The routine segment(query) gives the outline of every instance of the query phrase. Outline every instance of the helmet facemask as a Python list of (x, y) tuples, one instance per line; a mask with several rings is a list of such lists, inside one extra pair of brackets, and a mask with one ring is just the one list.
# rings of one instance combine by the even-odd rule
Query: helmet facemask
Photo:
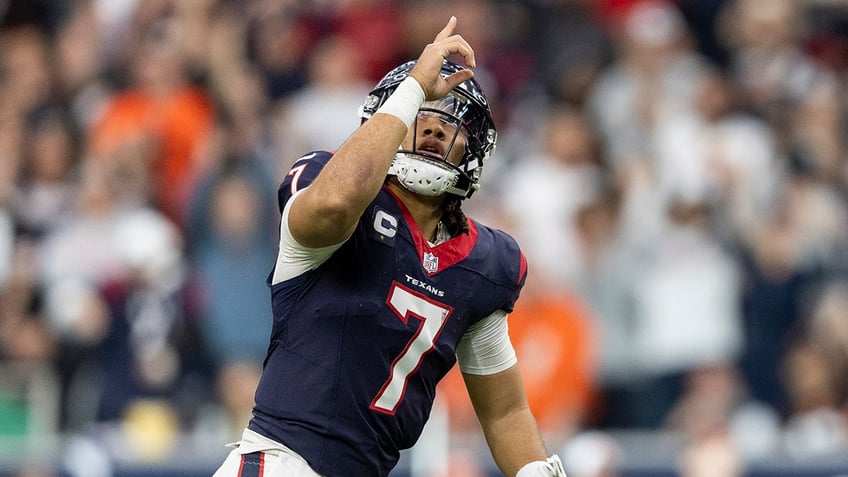
[[(475, 184), (479, 174), (479, 168), (469, 170), (468, 131), (461, 119), (462, 110), (467, 108), (459, 98), (449, 95), (439, 100), (425, 102), (420, 109), (415, 121), (410, 127), (412, 136), (410, 148), (400, 147), (393, 163), (388, 173), (395, 176), (404, 187), (418, 194), (426, 196), (437, 196), (446, 192), (463, 197), (469, 195), (468, 190)], [(463, 148), (458, 159), (454, 149)]]

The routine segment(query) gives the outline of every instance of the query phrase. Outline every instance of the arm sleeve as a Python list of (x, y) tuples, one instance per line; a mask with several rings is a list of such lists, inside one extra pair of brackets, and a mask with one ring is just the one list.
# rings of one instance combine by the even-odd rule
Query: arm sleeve
[(498, 310), (469, 328), (461, 340), (457, 348), (457, 358), (460, 368), (463, 373), (478, 375), (485, 375), (494, 374), (508, 369), (517, 363), (516, 355), (508, 334), (507, 315), (506, 311)]
[(283, 209), (280, 227), (280, 235), (279, 250), (275, 266), (272, 283), (275, 284), (297, 276), (309, 270), (316, 268), (327, 260), (337, 250), (342, 246), (344, 242), (320, 248), (308, 248), (297, 242), (291, 234), (288, 225), (288, 217), (291, 206), (303, 188), (294, 194), (286, 203)]
[(315, 249), (308, 248), (297, 242), (291, 234), (288, 224), (288, 217), (292, 205), (301, 191), (308, 187), (332, 156), (332, 153), (325, 151), (316, 151), (303, 156), (296, 161), (278, 189), (278, 203), (281, 213), (279, 250), (272, 278), (272, 285), (299, 275), (309, 270), (316, 268), (326, 261), (343, 243)]

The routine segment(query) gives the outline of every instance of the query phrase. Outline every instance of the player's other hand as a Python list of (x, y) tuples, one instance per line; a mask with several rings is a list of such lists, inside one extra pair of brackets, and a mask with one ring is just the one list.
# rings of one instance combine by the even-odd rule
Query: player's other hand
[(462, 36), (453, 34), (457, 21), (456, 17), (452, 16), (445, 27), (437, 34), (433, 42), (425, 47), (410, 75), (418, 81), (425, 93), (427, 100), (435, 100), (444, 97), (455, 87), (473, 76), (473, 71), (466, 69), (455, 73), (445, 78), (440, 75), (443, 60), (453, 54), (457, 54), (463, 57), (467, 66), (472, 68), (476, 66), (473, 49)]

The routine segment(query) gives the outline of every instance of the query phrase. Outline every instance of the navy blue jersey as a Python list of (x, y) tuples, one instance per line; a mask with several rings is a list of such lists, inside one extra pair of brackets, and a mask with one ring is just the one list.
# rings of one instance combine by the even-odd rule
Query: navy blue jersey
[[(384, 476), (396, 465), (400, 450), (411, 447), (418, 438), (431, 410), (437, 383), (456, 362), (456, 347), (469, 326), (499, 310), (511, 311), (526, 277), (526, 262), (515, 241), (506, 234), (469, 220), (470, 231), (431, 248), (400, 200), (384, 187), (363, 214), (352, 237), (318, 268), (270, 286), (274, 316), (272, 336), (249, 428), (284, 444), (303, 456), (318, 473), (327, 476)], [(280, 210), (294, 193), (310, 183), (332, 155), (323, 151), (297, 161), (279, 189)]]

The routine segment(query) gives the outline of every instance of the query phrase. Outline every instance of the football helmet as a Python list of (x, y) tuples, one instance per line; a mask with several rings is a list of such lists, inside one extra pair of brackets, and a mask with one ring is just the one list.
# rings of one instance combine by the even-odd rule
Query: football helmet
[[(418, 116), (412, 126), (414, 134), (418, 135), (418, 122), (423, 118), (437, 117), (443, 124), (443, 129), (453, 136), (446, 150), (435, 154), (432, 150), (426, 151), (417, 137), (413, 137), (413, 150), (399, 149), (388, 173), (396, 176), (404, 187), (421, 195), (436, 196), (446, 192), (464, 198), (469, 198), (478, 187), (483, 165), (492, 155), (496, 147), (497, 132), (492, 119), (488, 101), (480, 85), (472, 78), (455, 87), (447, 96), (439, 100), (425, 102), (419, 110)], [(384, 76), (369, 94), (357, 113), (363, 122), (370, 119), (412, 70), (416, 62), (411, 60), (397, 67)], [(454, 165), (447, 160), (460, 134), (465, 138), (465, 150), (459, 165)], [(445, 77), (464, 68), (459, 65), (444, 59), (440, 73)]]

